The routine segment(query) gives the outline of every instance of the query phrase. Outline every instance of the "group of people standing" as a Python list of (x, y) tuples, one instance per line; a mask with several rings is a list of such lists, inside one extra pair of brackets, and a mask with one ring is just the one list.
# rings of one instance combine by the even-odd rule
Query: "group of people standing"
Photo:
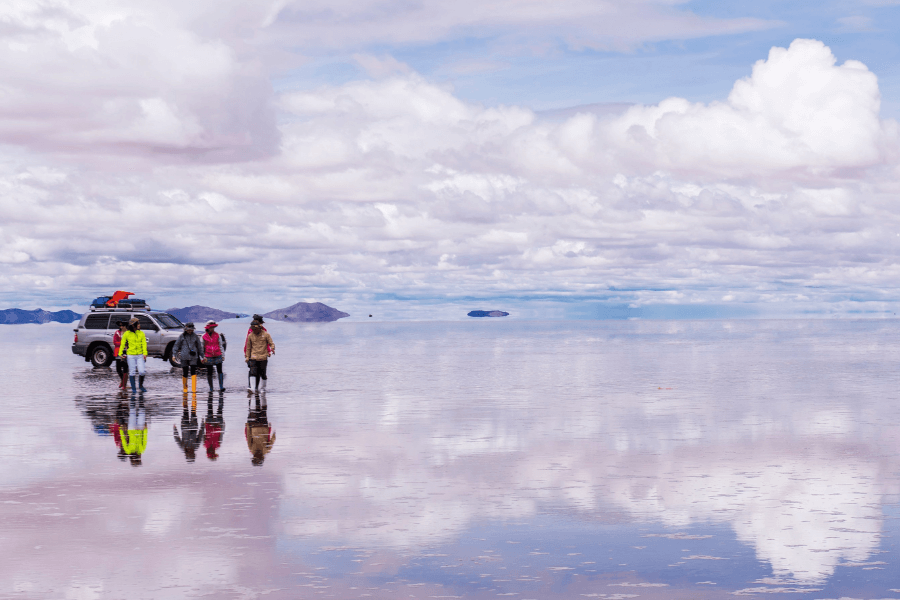
[(217, 322), (210, 320), (204, 325), (205, 333), (200, 337), (195, 332), (195, 326), (193, 322), (186, 323), (183, 332), (176, 341), (173, 347), (172, 354), (179, 357), (182, 368), (182, 377), (183, 393), (188, 393), (188, 377), (190, 377), (192, 393), (196, 393), (196, 386), (197, 370), (200, 364), (206, 365), (209, 390), (213, 392), (213, 372), (216, 371), (218, 376), (219, 391), (225, 391), (224, 384), (224, 376), (222, 368), (227, 341), (224, 335), (216, 332)]
[[(201, 336), (197, 335), (194, 323), (188, 322), (173, 347), (172, 354), (179, 358), (182, 369), (182, 385), (184, 394), (188, 393), (188, 377), (191, 383), (190, 391), (196, 393), (197, 370), (202, 363), (206, 368), (209, 390), (213, 391), (213, 371), (217, 373), (219, 392), (225, 392), (223, 366), (224, 356), (227, 346), (225, 335), (216, 331), (218, 324), (210, 319), (204, 326), (205, 333)], [(117, 321), (118, 330), (113, 337), (117, 362), (117, 372), (120, 377), (119, 389), (126, 390), (126, 377), (130, 382), (132, 393), (145, 392), (144, 381), (148, 354), (146, 336), (140, 328), (140, 321), (136, 317), (126, 321)], [(257, 314), (253, 318), (244, 343), (244, 356), (248, 369), (248, 392), (257, 392), (266, 390), (268, 360), (275, 352), (275, 344), (265, 327), (263, 317)]]

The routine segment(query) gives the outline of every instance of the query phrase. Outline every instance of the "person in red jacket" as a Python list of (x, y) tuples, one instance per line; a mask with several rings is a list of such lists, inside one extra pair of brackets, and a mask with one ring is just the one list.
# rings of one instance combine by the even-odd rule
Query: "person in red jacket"
[(217, 371), (219, 387), (219, 392), (224, 392), (224, 376), (222, 368), (224, 357), (224, 352), (227, 346), (225, 335), (216, 331), (217, 323), (211, 320), (205, 324), (205, 332), (202, 338), (204, 345), (205, 361), (209, 391), (213, 391), (213, 370)]
[(121, 341), (126, 328), (127, 322), (122, 320), (116, 322), (118, 329), (113, 336), (114, 350), (114, 354), (116, 358), (116, 371), (120, 378), (120, 382), (119, 389), (125, 390), (128, 374), (128, 366), (124, 356), (119, 356)]

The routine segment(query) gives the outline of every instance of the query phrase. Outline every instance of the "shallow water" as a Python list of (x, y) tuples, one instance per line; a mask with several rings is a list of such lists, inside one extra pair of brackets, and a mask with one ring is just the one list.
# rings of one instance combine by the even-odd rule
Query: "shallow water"
[[(0, 394), (0, 598), (496, 598), (719, 598), (739, 596), (790, 598), (900, 598), (898, 552), (900, 413), (897, 369), (900, 321), (527, 322), (482, 320), (460, 323), (392, 323), (270, 324), (278, 350), (270, 363), (270, 383), (259, 403), (247, 395), (240, 349), (247, 323), (227, 322), (222, 328), (233, 343), (226, 360), (228, 392), (209, 396), (201, 376), (195, 412), (180, 390), (180, 372), (151, 359), (144, 396), (117, 395), (114, 369), (96, 370), (71, 353), (71, 325), (0, 326)], [(138, 459), (116, 446), (115, 429), (139, 428), (146, 423), (146, 446)], [(254, 461), (246, 430), (259, 450)]]

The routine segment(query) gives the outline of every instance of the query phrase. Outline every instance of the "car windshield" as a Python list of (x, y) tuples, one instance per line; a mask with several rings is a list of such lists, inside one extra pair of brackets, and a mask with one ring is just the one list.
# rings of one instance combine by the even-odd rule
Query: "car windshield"
[(155, 313), (153, 315), (162, 328), (169, 329), (182, 328), (183, 324), (175, 317), (167, 313)]

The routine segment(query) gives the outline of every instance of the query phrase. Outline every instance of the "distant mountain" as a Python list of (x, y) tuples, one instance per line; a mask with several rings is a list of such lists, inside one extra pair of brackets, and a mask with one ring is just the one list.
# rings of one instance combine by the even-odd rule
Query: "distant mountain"
[(510, 314), (507, 312), (496, 310), (492, 311), (474, 310), (467, 313), (467, 316), (472, 317), (504, 317)]
[(330, 322), (335, 321), (341, 318), (350, 316), (349, 314), (330, 307), (319, 302), (311, 303), (300, 302), (291, 306), (266, 313), (261, 316), (277, 321), (294, 322)]
[(228, 312), (213, 308), (197, 305), (183, 308), (171, 308), (164, 311), (171, 314), (184, 323), (193, 322), (202, 329), (202, 324), (209, 320), (219, 321), (234, 318), (241, 318), (249, 315), (233, 312)]
[(81, 314), (68, 310), (52, 312), (40, 309), (30, 310), (14, 309), (10, 309), (0, 310), (0, 324), (15, 324), (36, 323), (41, 324), (49, 322), (71, 323), (80, 319)]

